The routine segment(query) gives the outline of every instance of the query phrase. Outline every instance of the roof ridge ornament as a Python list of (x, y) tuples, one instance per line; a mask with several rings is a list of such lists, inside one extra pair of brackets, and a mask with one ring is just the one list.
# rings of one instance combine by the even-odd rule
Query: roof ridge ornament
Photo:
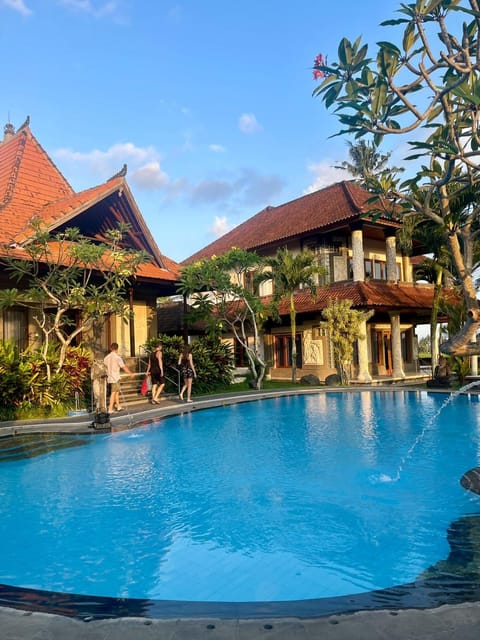
[(15, 134), (15, 129), (13, 125), (9, 121), (4, 127), (4, 135), (3, 142), (6, 142), (12, 138)]
[(120, 177), (125, 177), (127, 173), (127, 164), (123, 164), (122, 169), (108, 179), (107, 182)]
[(31, 116), (27, 115), (25, 120), (21, 126), (17, 129), (17, 133), (26, 128), (29, 127), (30, 123), (30, 117)]

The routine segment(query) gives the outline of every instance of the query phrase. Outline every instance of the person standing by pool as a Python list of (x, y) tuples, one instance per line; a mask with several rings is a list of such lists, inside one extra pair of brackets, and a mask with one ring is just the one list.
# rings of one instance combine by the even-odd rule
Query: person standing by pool
[(104, 359), (104, 363), (107, 373), (107, 382), (110, 386), (110, 392), (109, 413), (113, 413), (114, 410), (119, 411), (123, 410), (123, 408), (120, 404), (120, 379), (122, 370), (133, 376), (132, 372), (128, 368), (123, 359), (118, 353), (119, 344), (114, 342), (110, 347), (110, 352)]
[(186, 389), (187, 393), (187, 403), (192, 403), (191, 396), (192, 383), (194, 378), (196, 378), (196, 373), (189, 345), (185, 345), (183, 350), (179, 357), (178, 364), (179, 367), (184, 380), (184, 383), (179, 395), (180, 400), (184, 400), (183, 395)]
[(162, 348), (162, 344), (157, 344), (154, 349), (150, 354), (146, 375), (150, 375), (152, 387), (151, 394), (151, 404), (159, 404), (160, 396), (165, 386), (165, 382), (163, 366)]

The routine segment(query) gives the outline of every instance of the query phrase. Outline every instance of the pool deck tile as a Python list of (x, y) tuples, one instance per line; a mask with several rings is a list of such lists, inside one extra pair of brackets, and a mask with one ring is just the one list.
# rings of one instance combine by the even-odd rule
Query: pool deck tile
[[(477, 640), (480, 636), (480, 603), (468, 603), (423, 610), (415, 609), (371, 611), (304, 619), (296, 618), (252, 619), (211, 619), (201, 618), (163, 619), (125, 618), (83, 621), (62, 616), (23, 611), (0, 606), (0, 640)], [(123, 429), (156, 417), (238, 402), (239, 396), (196, 397), (193, 404), (185, 405), (176, 398), (169, 398), (157, 406), (143, 403), (129, 407), (127, 411), (116, 414), (111, 418), (113, 429)], [(93, 413), (89, 415), (65, 419), (22, 422), (0, 423), (0, 436), (44, 431), (68, 433), (95, 433), (91, 426)], [(262, 391), (243, 394), (240, 399), (246, 401), (287, 393)], [(402, 392), (408, 388), (401, 386)], [(318, 389), (306, 392), (318, 392)]]
[(0, 636), (2, 640), (478, 640), (480, 631), (480, 604), (450, 605), (428, 610), (379, 611), (340, 615), (314, 619), (231, 620), (199, 619), (154, 620), (138, 618), (117, 619), (86, 622), (54, 615), (39, 613), (26, 613), (0, 606)]

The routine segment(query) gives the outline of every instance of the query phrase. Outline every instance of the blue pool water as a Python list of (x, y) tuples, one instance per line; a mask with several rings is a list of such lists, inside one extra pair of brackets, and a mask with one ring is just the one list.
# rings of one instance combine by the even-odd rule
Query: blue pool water
[(466, 491), (458, 482), (464, 472), (480, 464), (480, 404), (477, 396), (460, 396), (447, 403), (445, 395), (396, 391), (314, 394), (262, 400), (186, 414), (115, 433), (49, 438), (46, 452), (37, 449), (39, 438), (24, 441), (25, 458), (15, 443), (4, 444), (0, 467), (0, 582), (9, 585), (70, 593), (127, 598), (231, 602), (281, 601), (344, 596), (410, 583), (439, 570), (450, 573), (452, 567), (444, 564), (451, 550), (446, 535), (453, 524), (480, 514), (480, 497)]

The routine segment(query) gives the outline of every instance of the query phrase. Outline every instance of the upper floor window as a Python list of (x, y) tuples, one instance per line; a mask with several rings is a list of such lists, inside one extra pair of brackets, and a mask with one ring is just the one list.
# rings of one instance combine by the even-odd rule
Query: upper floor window
[(387, 278), (386, 267), (386, 262), (382, 261), (374, 260), (373, 263), (374, 269), (374, 273), (373, 277), (376, 279), (386, 280)]

